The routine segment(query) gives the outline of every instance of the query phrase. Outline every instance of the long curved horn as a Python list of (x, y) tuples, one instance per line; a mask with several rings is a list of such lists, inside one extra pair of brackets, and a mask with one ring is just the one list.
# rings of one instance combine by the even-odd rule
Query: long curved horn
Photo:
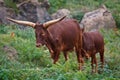
[(7, 17), (8, 20), (18, 24), (29, 26), (33, 27), (34, 28), (35, 27), (35, 23), (27, 21), (23, 21), (17, 20), (10, 18)]
[(43, 25), (46, 29), (47, 28), (51, 25), (60, 21), (64, 19), (66, 16), (62, 16), (64, 17), (53, 20), (43, 23)]

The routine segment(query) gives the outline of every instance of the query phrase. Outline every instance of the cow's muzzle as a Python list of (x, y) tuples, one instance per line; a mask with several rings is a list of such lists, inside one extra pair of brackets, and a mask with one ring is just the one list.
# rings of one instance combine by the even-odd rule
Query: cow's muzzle
[(42, 44), (41, 43), (37, 43), (36, 46), (36, 47), (40, 47)]

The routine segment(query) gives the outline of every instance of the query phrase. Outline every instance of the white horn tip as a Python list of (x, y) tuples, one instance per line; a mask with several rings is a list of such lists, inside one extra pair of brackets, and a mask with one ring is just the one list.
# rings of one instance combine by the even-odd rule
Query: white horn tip
[(63, 20), (66, 16), (67, 15), (63, 16), (60, 20)]

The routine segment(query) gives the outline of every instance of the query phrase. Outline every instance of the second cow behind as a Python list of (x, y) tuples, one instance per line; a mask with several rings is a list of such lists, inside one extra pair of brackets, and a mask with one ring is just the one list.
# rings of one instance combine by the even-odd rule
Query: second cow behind
[(104, 62), (104, 41), (103, 36), (98, 32), (100, 31), (92, 31), (88, 32), (83, 32), (82, 43), (82, 52), (83, 56), (86, 56), (86, 54), (88, 58), (88, 56), (91, 57), (91, 61), (92, 71), (93, 72), (97, 73), (98, 71), (98, 66), (96, 57), (96, 53), (98, 53), (99, 51), (100, 56), (101, 68), (103, 68)]

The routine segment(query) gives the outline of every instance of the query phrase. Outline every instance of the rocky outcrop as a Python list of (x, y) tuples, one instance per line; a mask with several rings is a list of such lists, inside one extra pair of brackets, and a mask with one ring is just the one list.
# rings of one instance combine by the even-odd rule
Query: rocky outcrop
[(103, 5), (103, 6), (98, 9), (91, 12), (86, 13), (80, 23), (80, 26), (83, 27), (84, 27), (85, 31), (90, 31), (90, 30), (103, 28), (107, 29), (111, 28), (115, 28), (116, 26), (115, 20), (114, 20), (110, 11)]
[(0, 3), (0, 24), (5, 24), (9, 23), (6, 19), (6, 17), (9, 17), (7, 16), (11, 17), (16, 16), (15, 11), (13, 9), (5, 7), (3, 3)]
[[(38, 2), (34, 2), (38, 0), (27, 0), (29, 1), (25, 1), (21, 3), (17, 4), (18, 12), (17, 14), (12, 8), (10, 8), (6, 7), (4, 3), (2, 4), (4, 5), (0, 5), (1, 6), (0, 9), (0, 23), (5, 24), (9, 24), (7, 23), (14, 24), (12, 23), (7, 20), (6, 21), (6, 17), (11, 17), (15, 19), (24, 20), (35, 22), (45, 22), (51, 20), (51, 17), (48, 13), (46, 9), (46, 5), (45, 7), (44, 4), (47, 5), (47, 2), (40, 3)], [(48, 6), (47, 7), (48, 9)]]
[[(19, 7), (20, 12), (19, 17), (24, 18), (28, 20), (26, 21), (39, 22), (45, 22), (51, 20), (51, 18), (46, 9), (44, 5), (43, 7), (44, 3), (44, 2), (42, 3), (38, 3), (34, 1), (35, 2), (28, 2), (24, 4)], [(25, 19), (21, 19), (23, 20)]]
[(68, 9), (61, 9), (59, 10), (55, 13), (52, 14), (52, 18), (55, 19), (62, 17), (66, 15), (68, 19), (69, 18), (71, 17), (70, 12)]
[(2, 0), (0, 0), (0, 2), (5, 2)]

